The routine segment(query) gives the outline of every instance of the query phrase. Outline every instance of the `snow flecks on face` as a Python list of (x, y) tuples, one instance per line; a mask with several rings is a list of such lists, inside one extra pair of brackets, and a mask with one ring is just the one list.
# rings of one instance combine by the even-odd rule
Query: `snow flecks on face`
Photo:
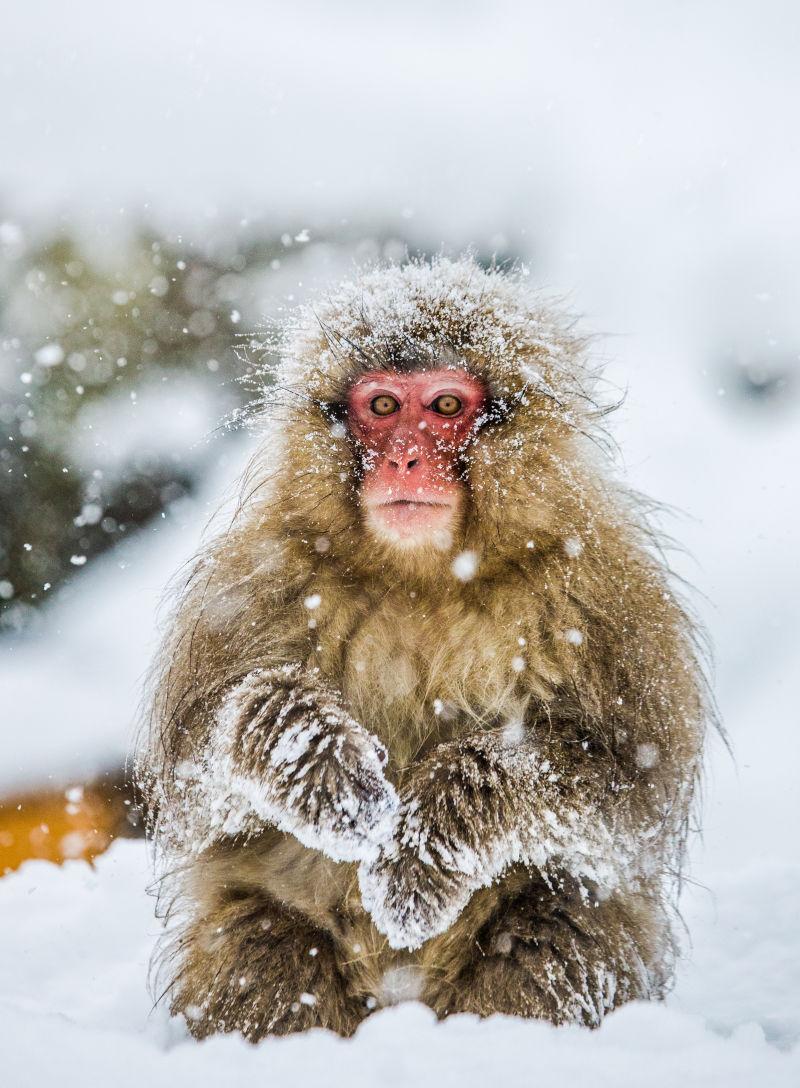
[(511, 659), (511, 667), (514, 672), (521, 673), (526, 669), (526, 662), (523, 656), (517, 655)]
[(544, 380), (541, 373), (538, 369), (531, 365), (524, 362), (519, 369), (526, 381), (536, 386)]
[(570, 627), (564, 631), (564, 638), (569, 644), (577, 647), (582, 645), (584, 641), (584, 635), (578, 628)]
[(564, 542), (564, 551), (567, 556), (571, 558), (577, 558), (583, 552), (583, 544), (580, 538), (574, 535), (567, 538)]
[(316, 593), (305, 597), (303, 603), (305, 608), (311, 611), (318, 609), (322, 602), (322, 598), (320, 594)]
[(465, 550), (457, 555), (453, 560), (451, 564), (451, 570), (454, 575), (459, 581), (466, 582), (473, 579), (477, 571), (479, 562), (477, 554), (473, 551)]
[(560, 403), (560, 399), (557, 392), (554, 388), (545, 378), (539, 369), (529, 364), (523, 362), (520, 367), (521, 373), (526, 382), (531, 385), (534, 389), (553, 399), (556, 403)]
[[(262, 377), (262, 404), (268, 408), (290, 389), (323, 403), (334, 400), (352, 374), (353, 360), (398, 358), (411, 351), (414, 367), (447, 367), (466, 370), (481, 378), (491, 375), (498, 392), (498, 407), (528, 406), (535, 398), (538, 410), (564, 418), (586, 414), (594, 378), (582, 360), (582, 344), (569, 329), (569, 321), (532, 290), (521, 270), (484, 269), (470, 255), (453, 260), (443, 257), (381, 266), (361, 274), (265, 328), (262, 342), (255, 346), (264, 361), (255, 368), (255, 378)], [(281, 358), (277, 379), (272, 361)], [(340, 437), (336, 422), (331, 433)]]
[(330, 539), (326, 536), (323, 535), (316, 538), (314, 542), (314, 549), (319, 554), (325, 554), (330, 550), (331, 544)]

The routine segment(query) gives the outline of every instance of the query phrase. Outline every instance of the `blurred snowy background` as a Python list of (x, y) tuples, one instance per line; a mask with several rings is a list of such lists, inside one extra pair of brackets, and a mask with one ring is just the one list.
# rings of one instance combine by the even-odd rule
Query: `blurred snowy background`
[[(717, 695), (734, 754), (711, 744), (702, 840), (695, 841), (684, 913), (693, 939), (668, 1010), (624, 1010), (596, 1035), (567, 1037), (541, 1025), (433, 1027), (420, 1010), (384, 1013), (351, 1044), (336, 1044), (336, 1059), (355, 1081), (422, 1083), (422, 1062), (441, 1070), (435, 1083), (480, 1073), (479, 1054), (501, 1048), (507, 1080), (525, 1082), (531, 1053), (542, 1057), (541, 1085), (590, 1068), (596, 1083), (639, 1083), (643, 1061), (659, 1083), (796, 1084), (800, 1030), (799, 851), (800, 669), (797, 479), (800, 445), (800, 5), (787, 1), (603, 2), (276, 3), (143, 0), (134, 6), (30, 0), (4, 12), (0, 53), (0, 845), (9, 868), (25, 856), (78, 856), (96, 850), (127, 821), (121, 774), (165, 583), (194, 547), (247, 455), (248, 438), (219, 426), (245, 395), (235, 350), (262, 321), (374, 257), (474, 247), (480, 256), (526, 260), (533, 282), (567, 297), (627, 401), (615, 421), (627, 481), (677, 509), (662, 524), (685, 548), (672, 562), (698, 590), (695, 601), (715, 644)], [(153, 936), (143, 845), (118, 842), (93, 872), (77, 861), (58, 871), (35, 861), (0, 882), (0, 998), (15, 1084), (41, 1084), (63, 1055), (94, 1041), (94, 1072), (117, 1076), (117, 1046), (153, 1085), (175, 1074), (203, 1083), (229, 1060), (297, 1081), (327, 1068), (334, 1042), (302, 1040), (273, 1046), (263, 1060), (223, 1039), (203, 1059), (162, 1016), (149, 1018), (143, 975)], [(32, 1044), (52, 1029), (52, 1048)]]

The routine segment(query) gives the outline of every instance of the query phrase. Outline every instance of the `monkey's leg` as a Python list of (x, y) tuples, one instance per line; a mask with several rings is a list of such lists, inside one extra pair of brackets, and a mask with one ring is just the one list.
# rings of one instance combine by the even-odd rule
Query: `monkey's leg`
[[(660, 997), (664, 994), (671, 944), (659, 908), (639, 897), (616, 895), (603, 901), (584, 901), (574, 885), (552, 889), (537, 880), (524, 891), (499, 900), (493, 914), (462, 940), (460, 962), (452, 934), (448, 934), (447, 963), (428, 966), (429, 988), (423, 999), (442, 1017), (455, 1012), (470, 1012), (483, 1016), (500, 1013), (548, 1020), (556, 1024), (581, 1023), (595, 1027), (610, 1010), (630, 1000)], [(469, 909), (452, 930), (469, 926)]]
[(368, 1011), (362, 1001), (349, 994), (345, 980), (337, 967), (333, 939), (296, 912), (259, 893), (243, 893), (218, 902), (211, 910), (188, 925), (173, 949), (179, 968), (171, 987), (171, 1012), (184, 1014), (192, 1034), (199, 1038), (220, 1031), (240, 1031), (253, 1043), (268, 1034), (281, 1035), (320, 1026), (350, 1036)]

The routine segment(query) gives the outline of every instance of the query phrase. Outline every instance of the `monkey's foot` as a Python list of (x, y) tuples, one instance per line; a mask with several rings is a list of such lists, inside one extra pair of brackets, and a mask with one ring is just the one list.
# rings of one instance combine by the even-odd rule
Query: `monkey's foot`
[(192, 921), (183, 933), (178, 948), (177, 974), (170, 988), (172, 1014), (182, 1013), (192, 1034), (199, 1039), (218, 1032), (240, 1031), (251, 1043), (269, 1035), (283, 1035), (321, 1027), (349, 1037), (370, 1011), (361, 998), (349, 994), (346, 980), (340, 972), (331, 938), (311, 925), (303, 916), (258, 894), (216, 903), (207, 914)]
[(424, 999), (441, 1017), (462, 1011), (484, 1017), (497, 1013), (547, 1020), (555, 1024), (579, 1023), (597, 1027), (611, 1010), (631, 1000), (662, 998), (668, 975), (664, 920), (653, 913), (653, 903), (646, 898), (613, 896), (602, 902), (584, 902), (580, 883), (565, 876), (554, 885), (535, 877), (525, 889), (509, 898), (497, 895), (494, 911), (475, 932), (473, 939), (462, 942), (463, 964), (460, 972), (433, 979)]

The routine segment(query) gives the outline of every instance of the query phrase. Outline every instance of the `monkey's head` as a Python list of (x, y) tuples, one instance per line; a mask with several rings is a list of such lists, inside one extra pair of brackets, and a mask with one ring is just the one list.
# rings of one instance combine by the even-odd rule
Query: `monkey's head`
[(592, 429), (595, 412), (579, 341), (528, 291), (524, 273), (482, 269), (471, 258), (437, 259), (374, 270), (303, 311), (274, 385), (266, 389), (266, 400), (277, 408), (286, 444), (278, 456), (279, 522), (269, 526), (285, 540), (362, 569), (438, 575), (451, 566), (454, 556), (466, 550), (486, 575), (502, 564), (529, 560), (532, 551), (589, 531), (579, 496), (592, 474), (583, 470), (582, 436)]

